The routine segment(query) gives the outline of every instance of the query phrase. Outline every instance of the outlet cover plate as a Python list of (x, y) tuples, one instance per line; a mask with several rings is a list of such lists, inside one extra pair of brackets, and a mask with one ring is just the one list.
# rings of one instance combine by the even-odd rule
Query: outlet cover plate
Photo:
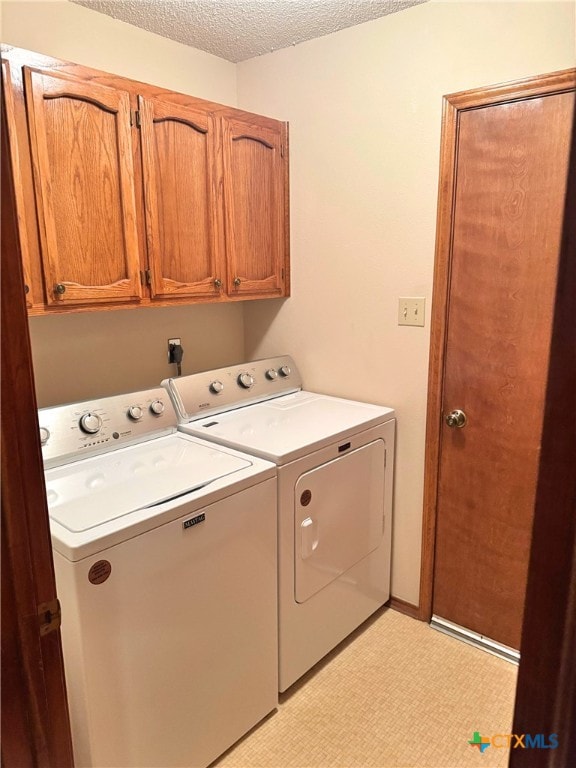
[(172, 363), (170, 351), (170, 346), (173, 345), (181, 345), (181, 338), (169, 338), (168, 341), (168, 363)]

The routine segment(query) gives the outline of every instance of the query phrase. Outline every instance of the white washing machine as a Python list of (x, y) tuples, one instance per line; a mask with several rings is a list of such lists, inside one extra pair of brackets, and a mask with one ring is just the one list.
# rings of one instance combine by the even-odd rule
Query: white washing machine
[(164, 381), (178, 412), (181, 430), (274, 462), (278, 467), (279, 574), (279, 690), (285, 690), (389, 599), (395, 424), (393, 409), (303, 391), (301, 378), (291, 357), (282, 356)]
[(41, 410), (39, 416), (58, 595), (62, 606), (62, 637), (76, 766), (96, 768), (206, 766), (277, 706), (277, 561), (276, 472), (274, 464), (176, 432), (176, 415), (165, 390), (159, 389)]

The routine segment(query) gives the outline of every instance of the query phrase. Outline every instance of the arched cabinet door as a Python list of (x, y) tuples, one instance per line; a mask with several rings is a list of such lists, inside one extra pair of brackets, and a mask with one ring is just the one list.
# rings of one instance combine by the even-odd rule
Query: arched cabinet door
[(141, 294), (131, 135), (130, 95), (126, 92), (87, 81), (77, 80), (25, 67), (25, 88), (44, 281), (47, 306), (83, 305), (102, 302), (139, 302)]
[(225, 276), (220, 245), (221, 227), (221, 213), (217, 204), (216, 133), (215, 120), (209, 113), (174, 103), (160, 97), (146, 98), (139, 96), (145, 208), (151, 294), (153, 298), (203, 297), (213, 299), (223, 295)]
[(226, 117), (222, 118), (225, 243), (227, 261), (228, 293), (233, 298), (255, 298), (288, 295), (287, 203), (286, 199), (287, 169), (286, 125), (277, 121), (258, 118), (258, 123), (235, 117)]

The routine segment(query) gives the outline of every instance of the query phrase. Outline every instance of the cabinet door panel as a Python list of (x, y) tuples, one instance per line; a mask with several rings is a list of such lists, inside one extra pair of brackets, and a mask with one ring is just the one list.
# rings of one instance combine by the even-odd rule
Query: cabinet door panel
[(25, 68), (25, 81), (30, 135), (42, 253), (47, 305), (85, 304), (115, 301), (138, 301), (141, 295), (130, 125), (130, 99), (128, 93), (88, 82), (70, 80)]
[(285, 160), (283, 156), (283, 125), (274, 121), (266, 121), (266, 125), (257, 125), (240, 120), (225, 118), (223, 120), (223, 171), (226, 247), (229, 294), (243, 297), (284, 295), (285, 232)]
[(147, 236), (152, 296), (161, 298), (180, 297), (219, 297), (224, 278), (224, 270), (220, 265), (219, 230), (221, 218), (217, 206), (217, 174), (215, 164), (215, 121), (209, 114), (162, 100), (139, 97), (141, 125), (143, 168)]

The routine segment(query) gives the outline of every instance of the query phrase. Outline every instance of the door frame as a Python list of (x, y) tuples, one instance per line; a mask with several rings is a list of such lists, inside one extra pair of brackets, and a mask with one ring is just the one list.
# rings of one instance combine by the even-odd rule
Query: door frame
[(6, 112), (2, 97), (1, 208), (2, 237), (1, 242), (1, 312), (2, 410), (1, 414), (2, 536), (2, 765), (72, 768), (73, 757), (60, 631), (41, 632), (40, 616), (56, 596), (56, 591), (38, 423), (19, 234), (15, 204), (15, 184), (6, 121)]
[(511, 750), (509, 768), (556, 768), (576, 764), (576, 666), (573, 661), (576, 644), (576, 430), (573, 416), (576, 411), (576, 325), (573, 308), (576, 291), (576, 172), (576, 123), (574, 123), (557, 285), (536, 500), (521, 643), (522, 653), (517, 682), (513, 734), (541, 733), (558, 735), (559, 742), (556, 750)]
[(440, 164), (431, 328), (427, 410), (420, 591), (418, 618), (428, 622), (432, 616), (435, 549), (442, 413), (442, 401), (450, 296), (450, 282), (452, 263), (452, 240), (459, 124), (460, 113), (467, 110), (576, 90), (576, 68), (497, 85), (446, 95), (443, 100)]

